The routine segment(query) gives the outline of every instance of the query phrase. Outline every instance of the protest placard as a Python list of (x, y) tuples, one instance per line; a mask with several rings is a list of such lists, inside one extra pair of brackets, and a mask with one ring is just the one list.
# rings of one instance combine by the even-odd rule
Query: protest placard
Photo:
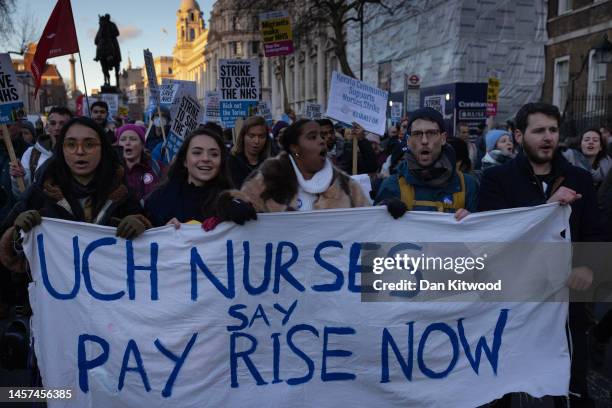
[(258, 101), (246, 101), (224, 100), (220, 100), (220, 110), (221, 120), (224, 128), (234, 128), (237, 119), (245, 119), (250, 116), (257, 114), (257, 109)]
[[(30, 285), (34, 347), (45, 388), (74, 390), (72, 400), (50, 401), (48, 407), (103, 406), (303, 406), (334, 407), (347, 404), (347, 394), (358, 406), (419, 406), (477, 407), (511, 392), (526, 392), (534, 397), (568, 394), (570, 363), (565, 330), (567, 302), (452, 301), (448, 302), (362, 302), (361, 284), (368, 273), (364, 264), (365, 236), (371, 242), (399, 242), (415, 257), (421, 257), (422, 242), (450, 241), (458, 245), (505, 242), (512, 253), (515, 242), (526, 241), (536, 247), (563, 240), (558, 231), (568, 228), (569, 207), (549, 206), (471, 214), (468, 228), (459, 227), (451, 214), (416, 212), (394, 221), (382, 207), (311, 212), (259, 214), (258, 220), (241, 227), (229, 222), (218, 225), (214, 231), (204, 232), (199, 225), (157, 228), (129, 241), (115, 237), (115, 228), (47, 218), (24, 237), (23, 246), (35, 284)], [(570, 253), (538, 263), (548, 273), (570, 272)], [(501, 251), (496, 255), (515, 275), (521, 272), (523, 257)], [(492, 223), (504, 229), (491, 229)]]
[(0, 54), (0, 124), (6, 124), (11, 123), (17, 120), (19, 115), (23, 114), (23, 102), (17, 88), (17, 81), (9, 54)]
[(292, 37), (292, 30), (288, 11), (284, 10), (282, 11), (274, 11), (261, 13), (259, 17), (261, 26), (261, 32), (263, 40), (264, 50), (265, 57), (272, 57), (288, 55), (294, 52), (294, 47)]
[(265, 119), (268, 126), (272, 126), (273, 121), (271, 109), (270, 104), (268, 101), (259, 101), (258, 105), (257, 106), (257, 114)]
[(497, 107), (499, 98), (500, 84), (500, 80), (495, 77), (491, 77), (488, 79), (487, 96), (487, 101), (486, 116), (496, 116), (497, 112)]
[(236, 119), (241, 118), (243, 119), (251, 115), (256, 114), (260, 91), (259, 63), (259, 59), (219, 59), (219, 67), (218, 90), (221, 94), (220, 113), (223, 126), (227, 128), (233, 128), (235, 124)]
[[(21, 117), (26, 115), (23, 111), (23, 103), (17, 88), (17, 81), (9, 54), (0, 54), (0, 133), (12, 163), (16, 165), (18, 161), (16, 156), (7, 124), (17, 121)], [(25, 191), (25, 186), (23, 177), (17, 177), (18, 188), (21, 192)]]
[(217, 91), (207, 91), (205, 95), (205, 105), (204, 122), (208, 122), (221, 123), (220, 110), (221, 93)]
[(401, 102), (393, 102), (393, 104), (391, 107), (391, 113), (390, 115), (392, 123), (395, 124), (399, 123), (403, 114), (403, 103)]
[(221, 93), (223, 100), (257, 101), (259, 98), (260, 88), (259, 63), (259, 59), (219, 59), (219, 68), (218, 89)]
[(152, 115), (154, 110), (158, 109), (159, 101), (159, 88), (155, 69), (153, 56), (149, 49), (143, 50), (146, 74), (149, 91), (149, 105), (147, 109), (148, 114)]
[(445, 113), (445, 95), (432, 95), (428, 96), (424, 96), (424, 107), (429, 107), (434, 109), (441, 113), (443, 116)]
[(377, 88), (373, 86), (340, 73), (334, 70), (332, 77), (326, 116), (347, 123), (355, 122), (361, 125), (365, 130), (379, 135), (383, 135), (385, 130), (388, 92)]
[(201, 114), (202, 110), (197, 100), (188, 95), (183, 95), (173, 115), (170, 127), (170, 132), (168, 138), (167, 149), (171, 159), (178, 152), (185, 138), (201, 121)]
[(305, 110), (304, 117), (313, 120), (321, 119), (322, 115), (322, 108), (321, 104), (320, 104), (308, 102), (305, 105)]

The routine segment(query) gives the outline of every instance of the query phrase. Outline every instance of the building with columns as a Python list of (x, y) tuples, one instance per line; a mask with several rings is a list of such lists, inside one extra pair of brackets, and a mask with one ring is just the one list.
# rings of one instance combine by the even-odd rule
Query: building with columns
[(208, 29), (206, 28), (204, 19), (198, 3), (194, 0), (181, 0), (180, 6), (177, 15), (176, 27), (177, 31), (177, 41), (173, 51), (173, 70), (172, 74), (174, 79), (183, 80), (195, 81), (197, 85), (197, 96), (199, 101), (203, 104), (205, 91), (205, 80), (204, 80), (206, 68), (204, 53), (208, 37)]
[(213, 90), (217, 87), (218, 60), (226, 58), (257, 58), (261, 60), (260, 69), (262, 101), (270, 101), (273, 117), (278, 118), (284, 111), (282, 78), (281, 71), (284, 67), (288, 101), (291, 107), (299, 114), (304, 111), (306, 102), (320, 103), (325, 110), (327, 102), (329, 85), (332, 71), (339, 67), (331, 42), (325, 37), (325, 30), (314, 31), (310, 38), (295, 43), (295, 53), (286, 57), (264, 58), (258, 15), (244, 10), (233, 9), (233, 0), (217, 0), (213, 6), (209, 27), (208, 40), (204, 53), (206, 62), (205, 81), (204, 89)]

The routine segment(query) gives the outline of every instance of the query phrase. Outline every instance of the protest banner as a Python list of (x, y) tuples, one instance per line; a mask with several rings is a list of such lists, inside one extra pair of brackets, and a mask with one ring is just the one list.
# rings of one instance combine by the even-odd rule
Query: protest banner
[(305, 107), (305, 112), (304, 116), (309, 119), (314, 120), (321, 119), (322, 116), (321, 111), (322, 113), (322, 108), (321, 104), (306, 102)]
[(259, 17), (261, 26), (261, 32), (263, 40), (264, 50), (265, 57), (274, 57), (288, 55), (294, 52), (294, 46), (292, 38), (292, 30), (288, 11), (284, 10), (282, 11), (275, 11), (260, 13)]
[(220, 107), (221, 93), (217, 91), (207, 91), (205, 95), (205, 104), (204, 122), (208, 122), (221, 123), (220, 114)]
[(355, 122), (361, 125), (365, 130), (383, 136), (385, 129), (388, 92), (377, 88), (368, 84), (345, 75), (334, 70), (332, 77), (326, 116), (347, 123)]
[[(511, 392), (527, 392), (533, 396), (568, 395), (570, 364), (565, 328), (568, 302), (453, 301), (449, 302), (363, 302), (360, 288), (369, 273), (361, 256), (376, 242), (397, 242), (420, 256), (419, 242), (438, 242), (442, 239), (458, 245), (505, 242), (510, 252), (495, 255), (517, 276), (524, 260), (513, 251), (516, 242), (526, 241), (531, 248), (564, 240), (558, 232), (568, 228), (569, 206), (550, 205), (473, 214), (458, 224), (451, 214), (412, 212), (394, 221), (383, 207), (265, 214), (243, 226), (224, 222), (208, 233), (195, 224), (151, 229), (133, 241), (116, 238), (114, 228), (47, 218), (24, 237), (23, 245), (34, 283), (30, 285), (34, 345), (44, 388), (73, 390), (72, 400), (48, 402), (50, 407), (99, 406), (309, 406), (332, 407), (340, 405), (373, 406), (479, 406)], [(538, 263), (545, 273), (570, 272), (570, 253)], [(504, 231), (490, 227), (499, 224)]]
[(403, 103), (401, 102), (394, 102), (392, 106), (391, 107), (391, 112), (390, 116), (391, 118), (391, 122), (394, 124), (398, 124), (400, 121), (402, 117), (403, 113)]
[[(9, 53), (0, 54), (0, 131), (11, 162), (17, 164), (18, 160), (16, 156), (7, 125), (8, 124), (19, 120), (20, 116), (24, 116), (23, 107), (23, 102), (17, 88), (17, 81)], [(18, 187), (21, 192), (25, 191), (25, 185), (22, 177), (17, 178)]]
[(430, 107), (436, 110), (442, 114), (443, 116), (445, 113), (445, 95), (432, 95), (428, 96), (424, 96), (424, 107)]
[(273, 122), (272, 114), (270, 104), (268, 101), (259, 101), (257, 107), (257, 115), (263, 117), (266, 121), (267, 125), (271, 127)]
[[(97, 95), (97, 99), (106, 102), (109, 108), (109, 118), (113, 118), (118, 115), (119, 109), (119, 94), (102, 93)], [(94, 102), (89, 101), (92, 103)]]
[(188, 95), (183, 95), (175, 110), (172, 114), (172, 119), (170, 127), (170, 132), (168, 137), (167, 150), (171, 160), (180, 148), (185, 138), (201, 121), (201, 114), (202, 110), (197, 100)]
[(234, 128), (236, 119), (240, 118), (244, 119), (249, 116), (257, 113), (257, 103), (259, 99), (260, 92), (259, 59), (219, 59), (219, 67), (218, 90), (221, 94), (220, 111), (221, 119), (224, 127), (229, 128)]

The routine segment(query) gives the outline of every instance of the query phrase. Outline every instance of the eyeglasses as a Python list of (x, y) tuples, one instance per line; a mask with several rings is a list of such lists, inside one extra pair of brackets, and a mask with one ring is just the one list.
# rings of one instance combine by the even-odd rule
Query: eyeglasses
[(410, 137), (421, 138), (422, 138), (424, 134), (427, 138), (431, 138), (439, 135), (441, 131), (437, 130), (432, 129), (424, 131), (414, 131), (410, 133)]
[(66, 140), (63, 144), (63, 148), (66, 152), (71, 153), (75, 153), (80, 146), (85, 153), (90, 153), (96, 150), (96, 149), (102, 145), (97, 141), (91, 140), (87, 140), (82, 143), (79, 143), (73, 140)]

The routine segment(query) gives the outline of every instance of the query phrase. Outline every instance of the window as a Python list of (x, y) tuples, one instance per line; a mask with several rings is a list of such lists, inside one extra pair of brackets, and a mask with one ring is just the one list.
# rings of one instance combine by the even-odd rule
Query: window
[(190, 13), (190, 19), (191, 21), (195, 21), (195, 18), (194, 13)]
[(259, 48), (260, 44), (259, 41), (254, 41), (251, 43), (252, 47), (251, 53), (254, 55), (257, 55), (259, 52)]
[(170, 74), (171, 76), (172, 72), (172, 68), (168, 68), (168, 74)]
[(595, 59), (596, 51), (592, 49), (589, 54), (588, 69), (587, 98), (587, 112), (592, 112), (598, 109), (598, 106), (602, 105), (602, 99), (604, 95), (607, 72), (607, 64), (603, 63), (597, 63)]
[(242, 56), (243, 52), (242, 46), (242, 42), (238, 41), (236, 42), (231, 42), (232, 50), (235, 56)]
[(391, 90), (391, 61), (387, 61), (378, 63), (378, 87), (383, 90), (390, 92)]
[(558, 15), (561, 15), (571, 11), (572, 9), (573, 4), (573, 0), (558, 0)]
[(563, 56), (565, 57), (556, 58), (554, 62), (554, 71), (553, 94), (553, 104), (559, 108), (562, 113), (565, 109), (568, 95), (569, 73), (569, 56)]
[(195, 31), (192, 27), (189, 31), (189, 41), (193, 41), (195, 38)]

